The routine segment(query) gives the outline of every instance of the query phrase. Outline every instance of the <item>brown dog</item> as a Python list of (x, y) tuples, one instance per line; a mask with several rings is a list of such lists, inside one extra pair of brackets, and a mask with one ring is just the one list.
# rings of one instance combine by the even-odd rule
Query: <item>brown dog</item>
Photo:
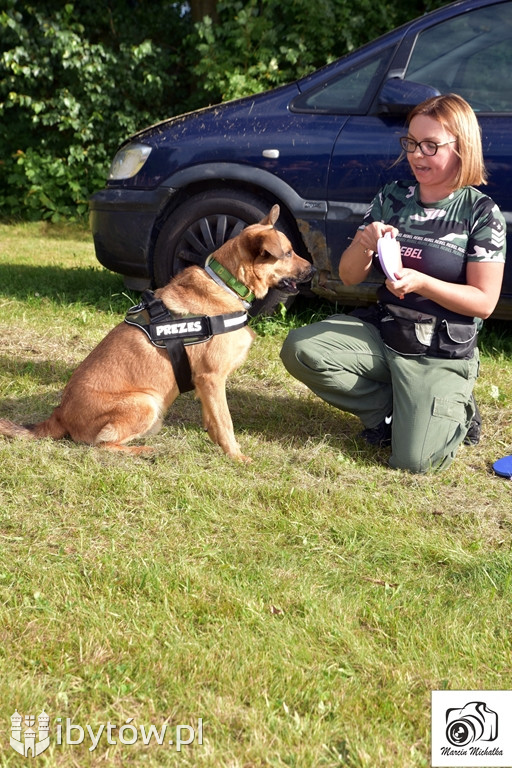
[[(69, 436), (75, 441), (136, 454), (152, 450), (143, 446), (124, 446), (128, 441), (156, 433), (161, 427), (164, 415), (179, 393), (173, 368), (166, 349), (154, 345), (140, 329), (123, 322), (114, 328), (76, 369), (64, 390), (61, 403), (46, 421), (25, 427), (0, 418), (0, 434), (10, 437), (42, 438), (47, 437), (58, 439)], [(263, 298), (271, 287), (296, 293), (298, 283), (309, 281), (315, 268), (294, 253), (288, 239), (274, 227), (280, 208), (276, 205), (260, 223), (249, 226), (213, 254), (215, 260), (258, 299)], [(185, 347), (192, 375), (192, 385), (202, 405), (203, 425), (212, 439), (232, 458), (247, 461), (236, 441), (226, 398), (225, 386), (228, 375), (244, 362), (255, 335), (246, 325), (212, 337), (206, 341)], [(241, 311), (242, 306), (240, 298), (197, 266), (190, 266), (154, 294), (177, 316), (204, 315), (213, 316)]]

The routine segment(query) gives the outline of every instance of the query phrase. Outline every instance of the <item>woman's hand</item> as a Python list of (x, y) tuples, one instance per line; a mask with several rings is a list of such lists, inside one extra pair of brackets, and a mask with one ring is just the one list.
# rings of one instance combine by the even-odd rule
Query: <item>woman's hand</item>
[(501, 262), (469, 262), (466, 268), (466, 284), (459, 284), (449, 283), (424, 274), (412, 269), (403, 268), (396, 273), (397, 279), (394, 281), (386, 280), (386, 286), (390, 292), (398, 298), (403, 299), (406, 294), (413, 292), (425, 298), (432, 300), (448, 310), (469, 316), (479, 317), (485, 319), (491, 314), (496, 306), (500, 293), (505, 265)]
[(395, 238), (398, 236), (399, 232), (395, 227), (376, 221), (366, 226), (363, 230), (358, 233), (360, 236), (358, 239), (360, 244), (363, 248), (373, 252), (377, 252), (377, 243), (379, 239), (389, 232)]
[(377, 250), (377, 240), (389, 231), (395, 238), (398, 234), (398, 230), (394, 227), (378, 222), (373, 222), (365, 227), (364, 230), (358, 230), (354, 238), (351, 243), (342, 254), (339, 265), (339, 274), (340, 278), (345, 285), (356, 285), (365, 280), (369, 274), (372, 264), (373, 255)]
[(422, 295), (425, 288), (425, 275), (413, 269), (403, 268), (396, 272), (396, 281), (391, 281), (386, 278), (385, 285), (388, 290), (399, 299), (403, 299), (406, 294), (413, 292)]

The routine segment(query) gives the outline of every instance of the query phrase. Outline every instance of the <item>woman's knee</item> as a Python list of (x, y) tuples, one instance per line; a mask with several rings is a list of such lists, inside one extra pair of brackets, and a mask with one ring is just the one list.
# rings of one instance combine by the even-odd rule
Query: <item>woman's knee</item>
[[(437, 457), (435, 464), (430, 456), (428, 460), (421, 456), (415, 456), (411, 454), (404, 454), (400, 452), (395, 452), (390, 456), (389, 465), (394, 469), (400, 469), (415, 474), (425, 474), (432, 471), (444, 468), (445, 461), (448, 457), (441, 458)], [(446, 464), (446, 468), (451, 462), (451, 458)]]
[(411, 456), (403, 457), (397, 457), (392, 454), (389, 464), (393, 469), (400, 469), (415, 474), (426, 474), (430, 472), (446, 470), (453, 461), (455, 457), (455, 453), (450, 453), (434, 457), (429, 457), (428, 460), (421, 457), (415, 457)]
[(280, 353), (280, 357), (286, 369), (289, 373), (297, 378), (297, 372), (300, 366), (299, 366), (297, 358), (297, 352), (300, 347), (300, 344), (296, 338), (297, 332), (292, 330), (290, 331), (283, 344)]
[(408, 471), (416, 474), (420, 474), (447, 469), (453, 461), (467, 431), (467, 423), (463, 420), (453, 420), (446, 418), (432, 417), (426, 432), (420, 431), (416, 434), (410, 433), (405, 440), (398, 435), (392, 442), (392, 452), (389, 463), (391, 467)]
[(288, 372), (296, 378), (302, 380), (322, 369), (322, 363), (318, 348), (313, 335), (304, 333), (304, 328), (290, 331), (283, 344), (280, 354), (281, 359)]

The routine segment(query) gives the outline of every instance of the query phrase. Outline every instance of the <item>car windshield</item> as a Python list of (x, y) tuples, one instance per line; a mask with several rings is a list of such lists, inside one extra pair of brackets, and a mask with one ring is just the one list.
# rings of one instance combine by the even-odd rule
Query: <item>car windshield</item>
[(378, 84), (376, 80), (381, 81), (390, 57), (393, 51), (393, 47), (389, 46), (372, 57), (365, 60), (339, 75), (295, 99), (292, 107), (293, 111), (339, 114), (364, 114)]

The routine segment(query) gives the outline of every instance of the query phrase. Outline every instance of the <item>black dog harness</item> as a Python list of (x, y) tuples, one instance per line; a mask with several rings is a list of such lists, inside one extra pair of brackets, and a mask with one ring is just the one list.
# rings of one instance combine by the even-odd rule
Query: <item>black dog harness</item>
[(142, 330), (156, 347), (166, 348), (173, 367), (180, 393), (193, 390), (191, 369), (184, 346), (206, 342), (214, 335), (236, 330), (248, 324), (248, 313), (243, 311), (213, 316), (192, 316), (176, 317), (161, 300), (155, 297), (153, 291), (145, 290), (140, 303), (128, 310), (125, 322)]

